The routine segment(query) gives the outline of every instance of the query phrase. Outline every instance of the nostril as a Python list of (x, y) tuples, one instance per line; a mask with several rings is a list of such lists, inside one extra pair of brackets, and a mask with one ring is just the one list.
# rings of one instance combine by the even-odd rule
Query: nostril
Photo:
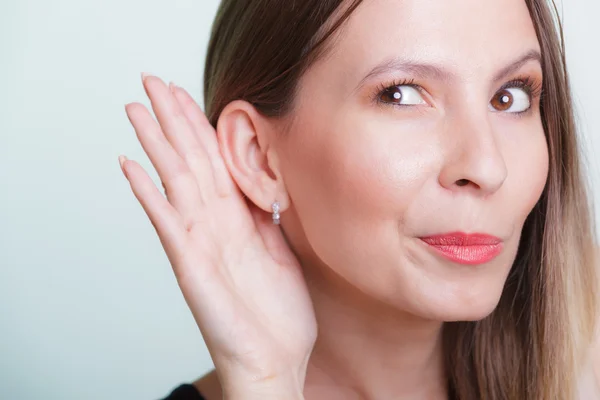
[(468, 184), (470, 182), (466, 179), (461, 179), (456, 182), (456, 184), (459, 186), (464, 186)]

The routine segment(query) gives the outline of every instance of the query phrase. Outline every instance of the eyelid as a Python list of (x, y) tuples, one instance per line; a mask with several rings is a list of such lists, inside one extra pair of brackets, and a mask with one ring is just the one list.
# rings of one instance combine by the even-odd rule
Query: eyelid
[[(411, 105), (393, 104), (384, 102), (379, 99), (382, 92), (393, 87), (405, 86), (409, 86), (414, 88), (421, 94), (424, 101), (428, 106), (432, 107), (434, 104), (428, 92), (424, 87), (417, 83), (415, 83), (415, 78), (401, 78), (399, 79), (392, 79), (391, 82), (379, 84), (377, 88), (372, 96), (372, 100), (379, 105), (383, 105), (399, 107), (413, 107), (416, 105)], [(526, 92), (530, 97), (531, 102), (537, 97), (542, 95), (543, 91), (543, 80), (539, 79), (528, 74), (522, 74), (506, 82), (493, 93), (497, 93), (498, 91), (510, 88), (520, 88)]]
[(529, 107), (522, 111), (509, 112), (497, 111), (498, 113), (505, 114), (511, 117), (520, 118), (532, 112), (535, 99), (542, 96), (543, 92), (543, 80), (530, 75), (520, 75), (515, 78), (510, 80), (502, 85), (495, 93), (497, 93), (502, 90), (513, 89), (521, 89), (527, 95), (529, 102)]
[(543, 81), (539, 79), (533, 77), (529, 75), (520, 75), (515, 78), (510, 80), (502, 85), (498, 90), (502, 90), (510, 88), (520, 88), (527, 92), (532, 100), (536, 98), (542, 94), (543, 90)]
[(379, 98), (381, 94), (386, 90), (391, 88), (405, 86), (409, 86), (413, 88), (418, 91), (422, 98), (426, 105), (431, 107), (432, 105), (427, 92), (421, 85), (416, 83), (414, 78), (403, 78), (399, 79), (393, 79), (391, 82), (379, 84), (372, 96), (373, 101), (377, 104), (393, 106), (398, 107), (407, 107), (424, 106), (425, 104), (414, 105), (393, 104), (389, 103), (382, 102)]

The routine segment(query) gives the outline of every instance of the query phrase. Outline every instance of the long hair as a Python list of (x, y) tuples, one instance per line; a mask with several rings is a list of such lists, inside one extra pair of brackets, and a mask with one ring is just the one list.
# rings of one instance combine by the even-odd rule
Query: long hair
[[(543, 76), (543, 94), (540, 101), (541, 116), (549, 151), (549, 175), (542, 195), (525, 221), (517, 255), (508, 277), (498, 305), (490, 315), (478, 321), (444, 323), (442, 335), (449, 398), (464, 400), (573, 400), (577, 392), (577, 385), (586, 351), (592, 342), (598, 308), (596, 293), (598, 281), (594, 264), (596, 233), (588, 181), (576, 130), (565, 57), (562, 26), (554, 3), (544, 0), (525, 0), (541, 47)], [(222, 0), (212, 27), (204, 73), (204, 99), (207, 118), (214, 128), (224, 107), (233, 100), (242, 99), (252, 104), (262, 115), (275, 118), (284, 117), (293, 111), (294, 100), (300, 77), (318, 59), (325, 56), (338, 30), (362, 1), (358, 0)]]

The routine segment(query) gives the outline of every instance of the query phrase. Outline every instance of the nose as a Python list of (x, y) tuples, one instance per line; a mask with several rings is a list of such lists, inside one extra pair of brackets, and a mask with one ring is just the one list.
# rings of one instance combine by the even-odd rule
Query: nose
[(496, 191), (501, 187), (507, 176), (507, 169), (504, 157), (496, 142), (494, 132), (489, 119), (489, 112), (482, 111), (475, 113), (466, 112), (461, 116), (455, 118), (447, 124), (449, 131), (445, 133), (445, 137), (449, 140), (446, 145), (447, 150), (445, 160), (439, 176), (439, 181), (442, 186), (452, 191), (471, 190), (483, 197), (488, 196)]

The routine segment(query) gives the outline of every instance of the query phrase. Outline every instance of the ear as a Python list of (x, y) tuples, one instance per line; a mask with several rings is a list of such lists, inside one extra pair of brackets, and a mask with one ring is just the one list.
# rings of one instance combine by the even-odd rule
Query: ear
[(271, 204), (276, 200), (280, 203), (280, 210), (283, 211), (289, 207), (289, 200), (279, 168), (275, 142), (277, 125), (259, 113), (252, 104), (242, 100), (235, 100), (227, 105), (220, 114), (216, 129), (220, 150), (229, 172), (243, 193), (257, 206), (267, 212), (272, 212)]

